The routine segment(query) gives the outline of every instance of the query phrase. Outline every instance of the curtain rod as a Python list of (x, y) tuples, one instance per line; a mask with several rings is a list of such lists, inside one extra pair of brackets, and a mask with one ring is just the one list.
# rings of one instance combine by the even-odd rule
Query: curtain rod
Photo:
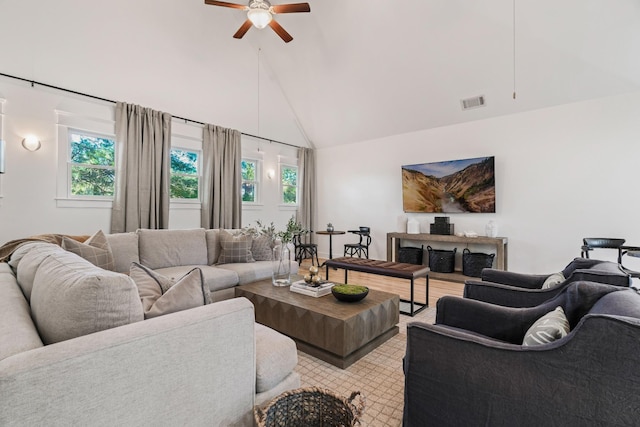
[[(1, 76), (18, 80), (29, 83), (33, 86), (37, 85), (82, 96), (93, 99), (116, 104), (116, 101), (68, 89), (44, 83), (24, 78), (3, 73), (0, 73)], [(292, 147), (297, 148), (301, 148), (299, 146), (263, 137), (242, 132), (241, 135), (252, 137), (270, 142)], [(182, 117), (172, 115), (172, 118), (205, 126), (206, 123)]]

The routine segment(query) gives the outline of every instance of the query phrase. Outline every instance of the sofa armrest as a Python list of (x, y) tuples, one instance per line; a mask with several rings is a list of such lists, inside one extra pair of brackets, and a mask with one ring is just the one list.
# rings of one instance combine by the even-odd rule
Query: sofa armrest
[(15, 355), (0, 362), (0, 425), (182, 425), (186, 422), (193, 425), (243, 425), (250, 422), (255, 393), (255, 349), (253, 305), (243, 297), (171, 314), (79, 337)]
[(536, 275), (513, 272), (488, 268), (484, 268), (481, 273), (481, 280), (484, 281), (503, 284), (523, 288), (536, 289), (540, 289), (545, 281), (549, 276), (549, 274), (543, 275)]
[(521, 426), (562, 425), (636, 425), (640, 402), (637, 397), (640, 392), (640, 373), (637, 368), (637, 355), (640, 351), (640, 327), (636, 323), (604, 316), (587, 316), (567, 337), (556, 342), (534, 347), (525, 347), (501, 343), (435, 325), (413, 323), (408, 325), (406, 355), (404, 361), (405, 383), (404, 426), (516, 425)]
[(511, 307), (534, 307), (558, 295), (566, 286), (559, 286), (547, 289), (530, 289), (483, 281), (467, 280), (465, 283), (463, 294), (465, 298), (477, 300), (499, 305)]

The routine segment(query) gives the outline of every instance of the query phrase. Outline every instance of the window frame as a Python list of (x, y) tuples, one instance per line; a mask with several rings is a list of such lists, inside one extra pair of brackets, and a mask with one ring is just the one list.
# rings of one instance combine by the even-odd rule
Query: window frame
[[(70, 157), (70, 139), (69, 132), (73, 130), (90, 134), (95, 134), (115, 140), (115, 107), (110, 105), (98, 104), (74, 100), (69, 102), (65, 110), (58, 109), (54, 110), (56, 116), (57, 167), (56, 190), (56, 208), (96, 208), (111, 209), (113, 204), (113, 197), (98, 197), (92, 196), (70, 197), (70, 179), (68, 161)], [(117, 154), (116, 152), (115, 166), (117, 170)]]
[[(114, 195), (77, 195), (72, 193), (72, 186), (73, 182), (72, 173), (73, 166), (78, 166), (95, 169), (113, 170), (114, 176), (114, 193), (115, 195), (115, 184), (117, 165), (117, 145), (115, 139), (115, 135), (112, 136), (100, 133), (70, 127), (67, 130), (67, 156), (66, 160), (67, 168), (67, 196), (69, 199), (86, 200), (106, 200), (113, 201)], [(112, 140), (114, 144), (114, 159), (113, 166), (96, 165), (80, 163), (76, 163), (72, 161), (71, 156), (72, 151), (71, 146), (73, 144), (72, 137), (73, 134), (96, 138)]]
[(256, 206), (261, 205), (262, 197), (262, 163), (262, 159), (257, 158), (253, 156), (242, 156), (241, 161), (241, 170), (242, 168), (242, 162), (250, 162), (255, 163), (255, 178), (253, 181), (249, 181), (242, 179), (242, 170), (241, 173), (241, 192), (240, 196), (242, 200), (242, 197), (242, 187), (245, 182), (252, 182), (254, 185), (254, 192), (255, 196), (253, 201), (242, 201), (242, 206)]
[[(198, 181), (198, 198), (178, 198), (170, 197), (170, 203), (200, 204), (202, 199), (202, 183), (203, 179), (202, 170), (202, 150), (176, 145), (172, 144), (170, 148), (170, 154), (172, 150), (179, 150), (191, 153), (195, 153), (197, 156), (197, 172), (196, 176)], [(186, 174), (176, 173), (176, 175), (192, 177), (194, 175)], [(170, 181), (171, 183), (171, 178), (174, 174), (170, 169)]]
[[(298, 165), (292, 161), (282, 160), (279, 163), (279, 173), (278, 178), (279, 197), (280, 207), (286, 207), (297, 208), (300, 203), (300, 169)], [(283, 179), (283, 169), (287, 168), (295, 169), (296, 173), (296, 183), (295, 187), (296, 193), (296, 203), (286, 203), (284, 199), (285, 191), (284, 193), (285, 185)], [(288, 184), (286, 187), (290, 187)]]

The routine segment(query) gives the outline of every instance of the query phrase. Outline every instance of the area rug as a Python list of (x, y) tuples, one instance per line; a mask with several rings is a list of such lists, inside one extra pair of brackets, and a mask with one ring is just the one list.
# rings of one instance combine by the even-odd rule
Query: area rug
[(296, 371), (301, 375), (301, 387), (307, 387), (314, 386), (328, 389), (340, 395), (347, 397), (354, 391), (360, 391), (366, 400), (366, 406), (361, 421), (363, 426), (391, 426), (396, 427), (402, 425), (404, 382), (404, 376), (402, 368), (402, 360), (405, 354), (406, 342), (406, 324), (415, 321), (433, 323), (435, 319), (435, 308), (428, 308), (414, 317), (400, 315), (399, 333), (346, 369), (340, 369), (323, 361), (298, 351), (299, 362)]

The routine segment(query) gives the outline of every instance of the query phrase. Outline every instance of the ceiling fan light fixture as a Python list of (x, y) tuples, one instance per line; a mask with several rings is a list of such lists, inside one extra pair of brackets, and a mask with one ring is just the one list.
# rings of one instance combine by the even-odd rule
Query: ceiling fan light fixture
[(272, 15), (269, 10), (267, 10), (260, 8), (253, 8), (255, 9), (250, 9), (247, 13), (248, 18), (256, 28), (261, 29), (265, 28), (272, 20)]

